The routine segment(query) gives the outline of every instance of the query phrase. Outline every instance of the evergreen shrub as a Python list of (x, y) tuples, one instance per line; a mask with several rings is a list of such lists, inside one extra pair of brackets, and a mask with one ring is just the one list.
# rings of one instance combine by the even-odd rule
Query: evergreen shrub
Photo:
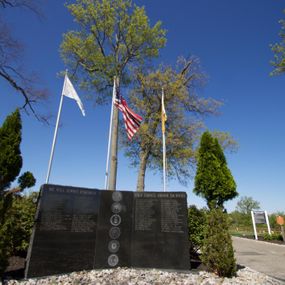
[(201, 260), (209, 271), (213, 272), (221, 277), (231, 277), (235, 276), (236, 272), (236, 262), (235, 260), (231, 237), (229, 233), (228, 216), (220, 209), (212, 209), (207, 216), (207, 223), (205, 233), (205, 238), (202, 250)]

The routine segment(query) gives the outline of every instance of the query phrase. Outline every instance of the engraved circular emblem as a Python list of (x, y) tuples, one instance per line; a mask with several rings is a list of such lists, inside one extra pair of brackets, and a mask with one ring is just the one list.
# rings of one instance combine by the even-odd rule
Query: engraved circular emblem
[(117, 191), (115, 191), (112, 193), (112, 197), (113, 201), (118, 202), (122, 200), (122, 193)]
[(116, 202), (112, 204), (111, 207), (111, 211), (116, 214), (121, 212), (122, 208), (122, 205), (120, 203)]
[(115, 215), (112, 215), (110, 219), (110, 223), (114, 226), (116, 226), (120, 225), (121, 221), (121, 217), (117, 214), (113, 214)]
[(111, 254), (108, 258), (108, 265), (112, 267), (116, 266), (118, 264), (119, 260), (118, 256), (115, 254)]
[(118, 252), (120, 245), (119, 241), (115, 240), (111, 240), (108, 245), (108, 248), (111, 253), (115, 253)]
[(111, 239), (118, 239), (121, 233), (120, 228), (116, 227), (112, 227), (109, 231), (109, 235)]

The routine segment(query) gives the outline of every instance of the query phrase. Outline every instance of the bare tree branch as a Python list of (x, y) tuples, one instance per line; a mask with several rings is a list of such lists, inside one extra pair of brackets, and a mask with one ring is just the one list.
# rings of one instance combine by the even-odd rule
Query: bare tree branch
[[(28, 75), (26, 71), (24, 71), (20, 64), (24, 48), (22, 44), (14, 38), (8, 25), (0, 18), (0, 78), (7, 82), (13, 89), (20, 93), (24, 100), (23, 106), (19, 107), (28, 114), (32, 114), (37, 120), (48, 123), (47, 117), (38, 113), (34, 107), (36, 103), (47, 98), (47, 90), (38, 88), (37, 83), (36, 76), (32, 74)], [(22, 7), (30, 9), (40, 17), (40, 11), (38, 7), (38, 1), (32, 0), (0, 0), (0, 8), (18, 7)]]
[[(0, 77), (4, 78), (15, 90), (20, 92), (23, 96), (25, 101), (23, 106), (20, 108), (23, 109), (28, 113), (27, 107), (38, 120), (43, 121), (47, 123), (47, 119), (44, 117), (37, 114), (32, 104), (37, 102), (36, 98), (32, 99), (30, 93), (28, 92), (33, 90), (32, 89), (27, 87), (25, 88), (20, 85), (7, 71), (8, 70), (0, 66)], [(43, 98), (44, 96), (45, 90), (40, 91)], [(21, 75), (19, 76), (23, 79), (25, 78)], [(11, 66), (9, 69), (14, 70)], [(16, 73), (19, 74), (19, 72)]]
[(42, 2), (38, 0), (37, 1), (33, 0), (0, 0), (0, 9), (2, 5), (2, 8), (25, 8), (31, 11), (35, 14), (40, 18), (44, 17), (39, 7), (39, 2)]

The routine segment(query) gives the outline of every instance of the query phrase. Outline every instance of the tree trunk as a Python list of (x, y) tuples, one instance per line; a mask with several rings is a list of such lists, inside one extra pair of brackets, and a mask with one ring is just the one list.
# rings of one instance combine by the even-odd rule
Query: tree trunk
[[(151, 145), (145, 144), (142, 147), (141, 145), (140, 158), (140, 163), (138, 176), (137, 183), (137, 191), (144, 191), (145, 185), (145, 178), (147, 162), (149, 158), (151, 147)], [(145, 123), (149, 125), (149, 135), (154, 136), (158, 125), (160, 120), (159, 119), (155, 121), (150, 126), (148, 120), (145, 120)], [(145, 117), (147, 118), (151, 115), (149, 114)]]
[(149, 151), (142, 150), (140, 154), (140, 164), (138, 176), (137, 185), (137, 191), (144, 191), (145, 185), (145, 177), (147, 161), (149, 156)]
[[(109, 181), (108, 186), (108, 190), (112, 190), (115, 191), (116, 189), (117, 166), (117, 161), (118, 141), (118, 122), (119, 124), (118, 117), (119, 113), (117, 108), (115, 106), (113, 110), (112, 129), (111, 149), (110, 155), (111, 157), (110, 168)], [(117, 87), (119, 90), (119, 79), (117, 77), (116, 81)]]

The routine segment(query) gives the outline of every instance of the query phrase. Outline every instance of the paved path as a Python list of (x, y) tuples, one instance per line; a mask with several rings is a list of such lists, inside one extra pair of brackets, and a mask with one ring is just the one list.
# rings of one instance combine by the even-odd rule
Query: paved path
[(235, 255), (238, 264), (249, 267), (255, 270), (276, 278), (285, 282), (285, 245), (271, 244), (267, 242), (258, 241), (242, 238), (233, 237), (233, 244), (235, 251)]

